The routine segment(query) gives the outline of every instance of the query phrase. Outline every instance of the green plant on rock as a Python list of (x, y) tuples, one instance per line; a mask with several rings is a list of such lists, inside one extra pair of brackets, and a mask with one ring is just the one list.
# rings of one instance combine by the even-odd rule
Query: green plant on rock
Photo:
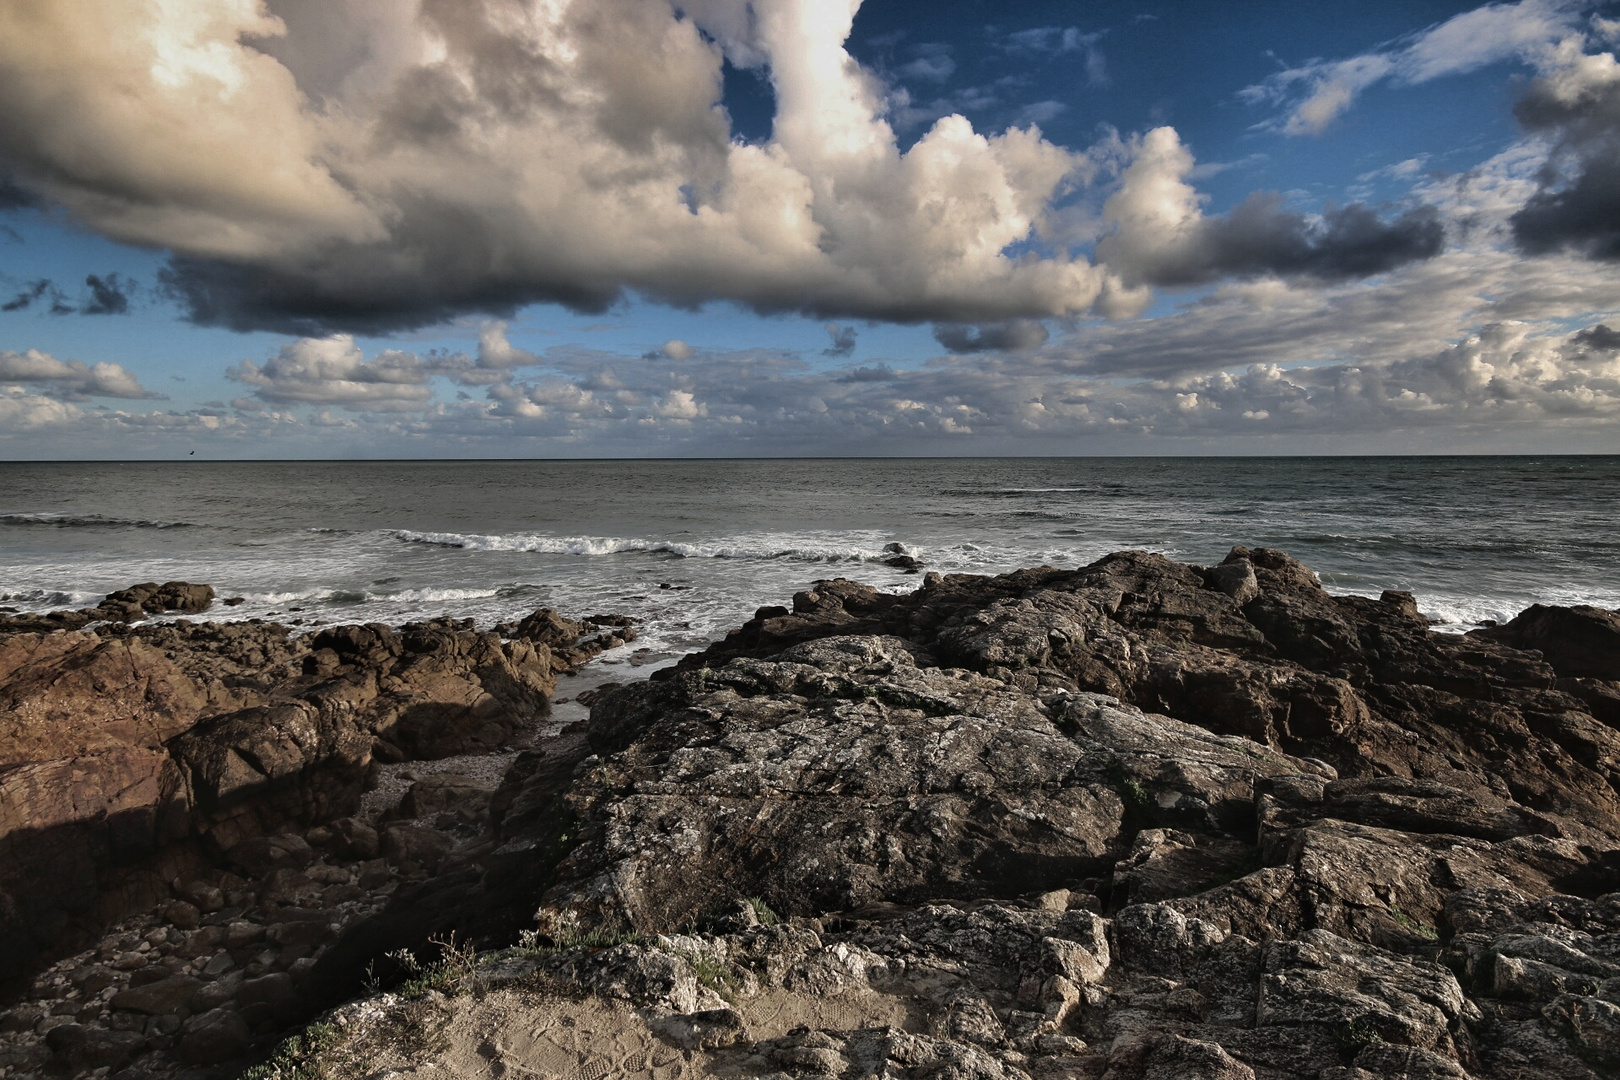
[(1363, 1018), (1342, 1024), (1338, 1032), (1338, 1040), (1342, 1048), (1347, 1054), (1352, 1056), (1368, 1046), (1380, 1044), (1386, 1041), (1378, 1028), (1370, 1019)]
[(1391, 918), (1399, 925), (1408, 931), (1431, 940), (1439, 940), (1439, 934), (1435, 928), (1414, 918), (1398, 907), (1391, 905), (1388, 909)]
[(753, 910), (756, 918), (760, 925), (767, 926), (773, 926), (781, 922), (780, 918), (761, 896), (748, 897), (747, 902)]
[(1152, 803), (1152, 798), (1142, 784), (1127, 772), (1123, 764), (1117, 760), (1110, 763), (1108, 770), (1109, 777), (1130, 807), (1140, 810), (1147, 809)]
[(672, 950), (674, 954), (686, 961), (698, 983), (714, 992), (727, 1001), (733, 1000), (737, 987), (737, 980), (728, 963), (720, 957), (708, 952), (699, 950)]

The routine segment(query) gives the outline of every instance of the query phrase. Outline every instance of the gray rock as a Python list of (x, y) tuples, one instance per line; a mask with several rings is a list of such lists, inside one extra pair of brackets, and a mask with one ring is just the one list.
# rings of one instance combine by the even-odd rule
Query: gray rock
[(122, 990), (113, 995), (109, 1003), (112, 1008), (155, 1015), (169, 1014), (180, 1010), (204, 984), (199, 980), (188, 976), (178, 975), (155, 982)]
[(252, 1044), (252, 1032), (237, 1012), (228, 1007), (221, 1007), (191, 1018), (185, 1024), (176, 1051), (180, 1060), (189, 1064), (204, 1065), (218, 1064), (241, 1056)]
[(1154, 1034), (1139, 1040), (1128, 1041), (1114, 1047), (1108, 1056), (1107, 1069), (1101, 1080), (1253, 1080), (1255, 1073), (1249, 1066), (1235, 1059), (1218, 1044), (1169, 1034)]
[(1206, 569), (1205, 578), (1210, 587), (1232, 598), (1235, 603), (1241, 606), (1256, 598), (1260, 593), (1260, 587), (1252, 564), (1246, 559), (1240, 558)]

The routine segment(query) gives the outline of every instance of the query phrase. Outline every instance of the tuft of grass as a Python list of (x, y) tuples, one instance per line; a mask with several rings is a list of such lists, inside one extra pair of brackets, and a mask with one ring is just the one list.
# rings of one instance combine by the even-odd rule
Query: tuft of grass
[(521, 953), (542, 957), (577, 948), (599, 950), (626, 944), (647, 944), (651, 939), (636, 932), (599, 928), (587, 928), (580, 926), (576, 919), (557, 924), (548, 934), (536, 929), (520, 931), (517, 948)]
[(747, 898), (747, 902), (751, 907), (760, 925), (767, 926), (774, 926), (781, 922), (780, 918), (762, 897), (755, 896)]
[(1154, 802), (1146, 789), (1133, 777), (1128, 774), (1122, 764), (1117, 760), (1110, 763), (1108, 770), (1109, 777), (1129, 805), (1139, 810), (1148, 809)]
[(395, 961), (408, 977), (395, 991), (400, 997), (413, 998), (435, 991), (450, 997), (479, 988), (477, 951), (470, 943), (458, 943), (453, 932), (445, 937), (433, 937), (428, 940), (440, 950), (440, 961), (431, 965), (423, 965), (410, 949), (401, 949), (385, 954), (387, 958)]
[(1384, 1043), (1385, 1039), (1375, 1024), (1367, 1019), (1361, 1019), (1341, 1025), (1338, 1032), (1338, 1041), (1343, 1051), (1349, 1056), (1353, 1056), (1365, 1047)]
[(1391, 905), (1388, 910), (1393, 920), (1405, 929), (1411, 932), (1428, 939), (1438, 941), (1440, 936), (1435, 928), (1414, 918), (1398, 907)]
[(732, 1001), (738, 986), (737, 979), (726, 962), (714, 954), (698, 951), (681, 951), (676, 953), (687, 962), (699, 984), (713, 991), (727, 1001)]
[(343, 1033), (337, 1026), (319, 1021), (280, 1043), (267, 1061), (251, 1068), (241, 1074), (240, 1080), (326, 1080), (329, 1074), (318, 1060), (321, 1055), (339, 1045), (344, 1039)]

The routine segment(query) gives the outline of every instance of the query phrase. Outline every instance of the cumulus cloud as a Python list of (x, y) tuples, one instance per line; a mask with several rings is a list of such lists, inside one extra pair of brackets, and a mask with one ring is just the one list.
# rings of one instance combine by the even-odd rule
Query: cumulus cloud
[(964, 354), (991, 351), (1015, 351), (1037, 347), (1047, 342), (1050, 333), (1040, 320), (1011, 320), (1003, 322), (977, 325), (953, 324), (939, 324), (934, 329), (934, 338), (944, 347), (953, 353)]
[(1286, 104), (1286, 115), (1267, 126), (1292, 135), (1319, 134), (1348, 109), (1362, 92), (1380, 82), (1411, 86), (1445, 76), (1465, 73), (1503, 60), (1516, 59), (1538, 64), (1546, 61), (1561, 42), (1579, 33), (1581, 4), (1565, 0), (1521, 0), (1517, 3), (1485, 5), (1361, 55), (1340, 60), (1317, 60), (1273, 74), (1263, 82), (1246, 88), (1240, 95), (1252, 103)]
[(1124, 171), (1119, 189), (1104, 204), (1104, 218), (1114, 229), (1096, 247), (1100, 258), (1132, 284), (1169, 285), (1194, 284), (1228, 276), (1307, 275), (1329, 280), (1372, 275), (1436, 255), (1444, 244), (1444, 230), (1435, 207), (1415, 206), (1386, 221), (1362, 203), (1330, 209), (1317, 219), (1285, 209), (1280, 195), (1265, 193), (1252, 195), (1226, 215), (1209, 218), (1202, 213), (1202, 197), (1186, 179), (1194, 168), (1194, 158), (1171, 127), (1159, 127), (1132, 141), (1130, 165)]
[[(430, 0), (412, 3), (91, 0), (0, 9), (0, 157), (19, 184), (111, 238), (175, 252), (163, 281), (198, 323), (316, 335), (425, 325), (471, 311), (503, 315), (536, 300), (599, 311), (629, 291), (685, 306), (729, 298), (763, 311), (906, 320), (1071, 315), (1091, 309), (1106, 276), (1080, 255), (1008, 256), (1008, 248), (1035, 237), (1052, 205), (1088, 164), (1029, 128), (982, 134), (961, 116), (945, 116), (903, 153), (885, 116), (887, 90), (844, 50), (858, 0), (670, 3), (659, 0)], [(720, 100), (722, 57), (767, 68), (778, 101), (773, 138), (763, 146), (734, 141)]]
[(65, 401), (76, 401), (91, 397), (104, 397), (130, 399), (156, 398), (161, 396), (146, 390), (131, 373), (116, 363), (99, 362), (89, 365), (77, 360), (62, 360), (36, 349), (22, 351), (0, 350), (0, 384), (19, 384), (38, 387), (51, 397)]
[(390, 349), (368, 361), (350, 335), (336, 335), (322, 339), (304, 339), (285, 345), (262, 366), (246, 360), (226, 370), (227, 377), (252, 387), (252, 395), (264, 403), (333, 405), (356, 411), (405, 411), (422, 408), (434, 397), (429, 382), (433, 371), (417, 355)]

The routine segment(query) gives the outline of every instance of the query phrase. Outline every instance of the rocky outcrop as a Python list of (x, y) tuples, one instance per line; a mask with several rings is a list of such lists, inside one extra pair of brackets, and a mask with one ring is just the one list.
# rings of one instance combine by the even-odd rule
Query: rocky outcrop
[(547, 1039), (502, 1043), (498, 1030), (597, 1027), (570, 1043), (577, 1067), (658, 1076), (659, 1062), (686, 1060), (694, 1075), (1046, 1077), (1595, 1077), (1620, 1068), (1620, 735), (1586, 702), (1616, 691), (1600, 635), (1608, 613), (1543, 611), (1481, 634), (1434, 634), (1409, 596), (1330, 597), (1307, 568), (1277, 551), (1238, 549), (1216, 569), (1127, 552), (1074, 572), (1043, 568), (992, 578), (929, 576), (916, 593), (892, 596), (850, 581), (824, 582), (754, 619), (711, 649), (597, 702), (582, 741), (520, 758), (491, 804), (492, 847), (476, 874), (421, 886), (343, 938), (315, 969), (334, 982), (360, 957), (458, 930), (498, 939), (488, 913), (538, 907), (527, 944), (465, 973), (485, 988), (520, 987), (500, 1002), (387, 997), (341, 1011), (345, 1052), (405, 1067), (414, 1060), (374, 1018), (422, 1008), (484, 1068), (553, 1071)]
[[(1076, 571), (1039, 568), (993, 578), (929, 575), (915, 593), (894, 596), (848, 581), (821, 582), (673, 668), (597, 698), (588, 723), (517, 757), (501, 786), (425, 777), (374, 828), (342, 817), (302, 841), (251, 837), (230, 849), (236, 867), (91, 966), (116, 967), (145, 940), (165, 972), (152, 986), (53, 970), (50, 991), (5, 1017), (38, 1062), (224, 1060), (293, 1013), (362, 990), (365, 974), (395, 989), (342, 1006), (282, 1064), (332, 1072), (476, 1075), (1061, 1078), (1104, 1080), (1608, 1077), (1620, 1066), (1620, 738), (1598, 703), (1620, 698), (1599, 634), (1608, 613), (1550, 609), (1475, 635), (1433, 633), (1410, 596), (1330, 597), (1308, 569), (1278, 551), (1238, 549), (1215, 569), (1125, 552)], [(275, 760), (280, 747), (327, 747), (317, 694), (285, 715), (256, 714), (213, 742), (246, 762)], [(300, 660), (301, 680), (400, 662), (381, 637), (358, 635), (325, 658)], [(352, 701), (390, 733), (391, 699), (359, 677)], [(240, 711), (283, 707), (222, 676), (209, 701), (236, 695)], [(319, 790), (273, 780), (263, 787), (303, 807)], [(510, 640), (539, 650), (552, 620), (541, 619)], [(246, 776), (225, 753), (207, 776)], [(254, 980), (287, 974), (293, 997)], [(140, 1028), (140, 1047), (105, 1036)], [(343, 918), (302, 917), (348, 902)]]
[[(51, 631), (65, 629), (77, 630), (101, 622), (129, 624), (165, 613), (197, 614), (210, 609), (216, 594), (212, 586), (178, 581), (162, 583), (143, 583), (110, 593), (95, 607), (76, 610), (63, 610), (40, 614), (12, 614), (0, 616), (0, 631)], [(226, 603), (240, 603), (239, 599)]]
[[(355, 813), (374, 760), (428, 759), (504, 746), (519, 738), (546, 709), (556, 676), (634, 632), (623, 628), (599, 635), (544, 610), (522, 624), (548, 630), (509, 638), (475, 630), (470, 620), (327, 628), (305, 638), (265, 622), (141, 624), (99, 621), (93, 629), (33, 629), (43, 617), (23, 617), (0, 630), (0, 958), (9, 979), (25, 973), (30, 956), (72, 946), (124, 913), (170, 897), (173, 878), (195, 876), (249, 839), (307, 827)], [(214, 596), (209, 586), (140, 585), (114, 594), (97, 611), (197, 611)]]

